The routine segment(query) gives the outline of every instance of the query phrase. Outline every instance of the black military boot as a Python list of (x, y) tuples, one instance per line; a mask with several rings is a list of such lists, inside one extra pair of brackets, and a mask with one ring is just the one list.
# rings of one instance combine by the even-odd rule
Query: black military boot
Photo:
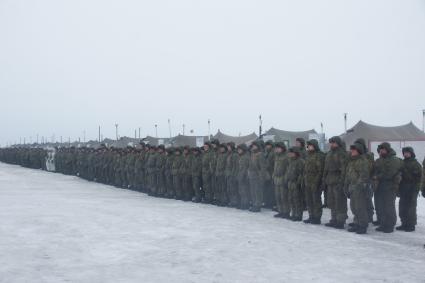
[(380, 226), (380, 222), (378, 221), (374, 221), (371, 223), (375, 226)]
[(388, 233), (393, 233), (394, 232), (394, 228), (392, 227), (383, 227), (383, 231), (381, 232)]
[(357, 232), (359, 230), (359, 226), (355, 224), (353, 226), (352, 224), (348, 230), (348, 232)]
[(403, 223), (402, 225), (396, 227), (395, 229), (398, 231), (405, 231), (406, 227)]
[(327, 227), (332, 227), (332, 228), (336, 226), (336, 223), (332, 222), (329, 222), (324, 225)]
[(253, 212), (257, 213), (261, 211), (261, 208), (259, 207), (253, 207), (249, 210), (252, 212)]
[(275, 214), (274, 217), (277, 218), (282, 218), (283, 214), (281, 213), (277, 213), (279, 214)]
[(320, 225), (321, 224), (321, 220), (317, 218), (312, 218), (310, 223), (314, 225)]
[(353, 227), (357, 226), (357, 224), (353, 222), (351, 223), (349, 223), (348, 226)]
[(407, 232), (411, 232), (415, 231), (415, 226), (411, 225), (412, 226), (405, 226), (405, 227), (404, 231)]
[(311, 218), (309, 218), (303, 221), (305, 224), (310, 224), (312, 222)]
[(334, 228), (339, 229), (344, 229), (345, 223), (339, 223), (335, 224)]
[(380, 226), (375, 229), (375, 230), (379, 232), (383, 232), (384, 228), (383, 226)]
[(287, 213), (282, 213), (282, 217), (283, 219), (287, 219), (290, 220), (291, 218), (289, 214)]
[(367, 227), (358, 227), (357, 231), (354, 233), (359, 234), (366, 234), (367, 232)]

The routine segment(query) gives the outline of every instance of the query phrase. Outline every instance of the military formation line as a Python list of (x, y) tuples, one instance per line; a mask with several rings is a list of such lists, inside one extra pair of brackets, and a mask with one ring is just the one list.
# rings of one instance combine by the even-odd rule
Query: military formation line
[[(400, 231), (413, 232), (417, 224), (416, 209), (419, 191), (425, 198), (425, 186), (423, 180), (423, 166), (416, 160), (413, 148), (409, 147), (403, 148), (404, 159), (399, 159), (389, 143), (381, 143), (377, 149), (378, 157), (375, 161), (374, 153), (368, 152), (364, 139), (358, 139), (347, 151), (342, 140), (337, 136), (329, 139), (330, 149), (326, 154), (320, 150), (317, 140), (306, 141), (299, 137), (295, 146), (288, 149), (284, 143), (258, 140), (248, 146), (244, 144), (236, 146), (232, 143), (221, 144), (216, 140), (206, 142), (202, 148), (168, 148), (141, 143), (135, 147), (117, 148), (102, 146), (98, 148), (57, 148), (54, 158), (54, 172), (78, 176), (87, 180), (147, 193), (151, 196), (225, 206), (256, 212), (260, 212), (263, 207), (271, 208), (278, 211), (274, 217), (317, 225), (322, 224), (322, 212), (324, 207), (329, 207), (331, 212), (330, 220), (324, 225), (338, 229), (344, 229), (348, 218), (348, 198), (350, 208), (354, 216), (352, 223), (348, 223), (348, 231), (360, 234), (365, 234), (370, 223), (377, 226), (376, 230), (390, 234), (395, 228)], [(0, 161), (36, 169), (47, 169), (48, 152), (41, 148), (27, 148), (13, 147), (0, 149)], [(397, 227), (396, 200), (399, 196), (399, 215), (402, 224)], [(308, 217), (303, 219), (305, 213)]]

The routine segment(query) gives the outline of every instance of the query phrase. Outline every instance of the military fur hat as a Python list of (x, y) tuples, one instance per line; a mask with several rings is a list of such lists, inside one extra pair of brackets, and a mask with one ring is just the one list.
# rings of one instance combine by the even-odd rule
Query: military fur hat
[(282, 148), (285, 152), (287, 149), (287, 148), (284, 142), (278, 142), (273, 146), (280, 148)]
[(407, 147), (402, 148), (402, 153), (404, 154), (405, 152), (409, 152), (414, 159), (416, 156), (413, 148), (409, 146)]
[(244, 152), (248, 151), (248, 146), (245, 144), (241, 144), (237, 146), (237, 149), (240, 149), (244, 151)]
[(331, 137), (329, 140), (329, 143), (335, 143), (339, 145), (341, 147), (343, 147), (343, 143), (341, 138), (338, 136), (333, 136), (335, 137)]
[(274, 145), (273, 141), (269, 140), (268, 139), (265, 143), (266, 147), (268, 145), (274, 146)]
[(385, 142), (381, 143), (378, 147), (378, 153), (381, 149), (385, 149), (388, 152), (390, 152), (392, 148), (391, 149), (391, 145), (387, 142)]
[(213, 144), (217, 146), (221, 145), (220, 144), (219, 140), (217, 139), (213, 139), (211, 142), (211, 144)]
[(307, 146), (311, 145), (312, 146), (313, 146), (316, 151), (319, 151), (320, 149), (318, 141), (316, 139), (312, 139), (306, 142)]
[(302, 146), (303, 147), (304, 147), (306, 143), (304, 138), (299, 137), (295, 139), (297, 140), (295, 141), (298, 141)]
[(164, 145), (160, 145), (159, 144), (158, 149), (165, 150), (165, 146)]
[(299, 147), (294, 146), (290, 148), (289, 151), (290, 152), (294, 153), (299, 156), (300, 156), (300, 151)]
[(233, 142), (228, 142), (227, 145), (228, 146), (233, 150), (235, 149), (235, 143)]
[(360, 155), (363, 154), (364, 154), (364, 148), (362, 144), (359, 143), (355, 143), (350, 146), (350, 150), (356, 150)]

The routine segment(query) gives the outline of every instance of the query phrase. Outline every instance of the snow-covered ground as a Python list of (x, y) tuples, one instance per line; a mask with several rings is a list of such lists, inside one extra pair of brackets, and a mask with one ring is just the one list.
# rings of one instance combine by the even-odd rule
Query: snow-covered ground
[[(271, 210), (256, 214), (232, 209), (149, 197), (143, 194), (85, 181), (78, 178), (2, 164), (0, 162), (0, 282), (224, 282), (303, 282), (307, 281), (328, 282), (425, 282), (425, 202), (422, 197), (419, 201), (419, 224), (415, 233), (397, 232), (390, 234), (377, 233), (370, 227), (368, 235), (358, 235), (321, 226), (314, 226), (273, 218)], [(329, 211), (325, 210), (324, 220), (328, 220)]]

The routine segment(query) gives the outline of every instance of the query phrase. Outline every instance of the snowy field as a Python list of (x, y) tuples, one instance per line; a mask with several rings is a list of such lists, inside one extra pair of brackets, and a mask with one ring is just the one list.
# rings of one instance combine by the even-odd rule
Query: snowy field
[[(419, 224), (415, 233), (397, 232), (390, 234), (382, 234), (369, 229), (368, 235), (358, 235), (338, 230), (272, 218), (273, 212), (267, 211), (257, 214), (226, 208), (149, 197), (143, 194), (89, 182), (73, 177), (7, 165), (0, 163), (0, 282), (224, 282), (425, 282), (425, 199), (419, 199)], [(323, 221), (328, 221), (329, 210), (325, 210)]]

